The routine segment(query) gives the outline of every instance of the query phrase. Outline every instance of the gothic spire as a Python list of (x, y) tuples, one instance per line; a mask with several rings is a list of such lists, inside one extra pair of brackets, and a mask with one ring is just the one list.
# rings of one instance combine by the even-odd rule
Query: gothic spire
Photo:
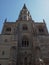
[(25, 4), (24, 3), (23, 9), (27, 9)]
[(19, 18), (17, 19), (22, 20), (32, 20), (30, 13), (27, 8), (25, 4), (24, 5), (21, 11), (20, 10)]

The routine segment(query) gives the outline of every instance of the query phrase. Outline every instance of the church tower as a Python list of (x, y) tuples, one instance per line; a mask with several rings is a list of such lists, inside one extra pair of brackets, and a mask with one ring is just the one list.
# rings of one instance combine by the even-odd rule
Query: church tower
[(23, 8), (22, 8), (18, 17), (18, 20), (14, 21), (16, 22), (11, 22), (7, 21), (7, 20), (6, 18), (3, 26), (2, 33), (0, 35), (0, 52), (1, 50), (0, 55), (0, 65), (44, 65), (44, 62), (46, 64), (47, 62), (47, 65), (49, 65), (49, 35), (46, 25), (45, 21), (43, 18), (43, 22), (36, 22), (33, 20), (32, 19), (32, 18), (29, 11), (28, 10), (25, 4), (24, 4)]

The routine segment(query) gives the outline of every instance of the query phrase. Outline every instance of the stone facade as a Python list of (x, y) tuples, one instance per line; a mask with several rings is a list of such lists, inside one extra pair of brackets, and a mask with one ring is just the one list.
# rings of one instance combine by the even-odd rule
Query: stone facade
[(45, 20), (43, 20), (43, 22), (38, 23), (40, 22), (34, 22), (36, 21), (32, 20), (30, 13), (26, 7), (25, 3), (21, 11), (20, 12), (18, 19), (18, 20), (15, 21), (17, 22), (9, 22), (6, 20), (5, 20), (2, 31), (0, 35), (0, 65), (49, 65), (49, 35), (46, 25)]

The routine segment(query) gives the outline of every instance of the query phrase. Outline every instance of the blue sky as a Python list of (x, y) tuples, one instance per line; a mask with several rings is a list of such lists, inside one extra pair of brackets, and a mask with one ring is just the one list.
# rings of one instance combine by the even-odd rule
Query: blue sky
[(49, 32), (49, 0), (0, 0), (0, 32), (1, 32), (3, 25), (5, 19), (7, 18), (7, 21), (11, 22), (15, 22), (18, 18), (18, 16), (20, 12), (20, 11), (22, 8), (24, 4), (25, 3), (28, 9), (29, 10), (33, 20), (36, 22), (43, 22), (43, 20), (44, 18)]

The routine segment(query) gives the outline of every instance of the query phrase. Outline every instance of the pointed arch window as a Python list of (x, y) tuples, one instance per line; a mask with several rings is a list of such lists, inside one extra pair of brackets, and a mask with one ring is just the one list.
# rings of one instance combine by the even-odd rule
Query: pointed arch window
[(26, 24), (23, 24), (23, 30), (28, 30), (28, 28)]
[(15, 58), (16, 58), (16, 46), (12, 46), (10, 50), (10, 57)]
[(39, 32), (44, 32), (44, 29), (43, 28), (39, 28)]
[(7, 33), (9, 31), (11, 31), (11, 27), (7, 27), (6, 29)]
[(28, 47), (29, 45), (29, 41), (27, 37), (26, 39), (25, 35), (22, 40), (22, 47)]

